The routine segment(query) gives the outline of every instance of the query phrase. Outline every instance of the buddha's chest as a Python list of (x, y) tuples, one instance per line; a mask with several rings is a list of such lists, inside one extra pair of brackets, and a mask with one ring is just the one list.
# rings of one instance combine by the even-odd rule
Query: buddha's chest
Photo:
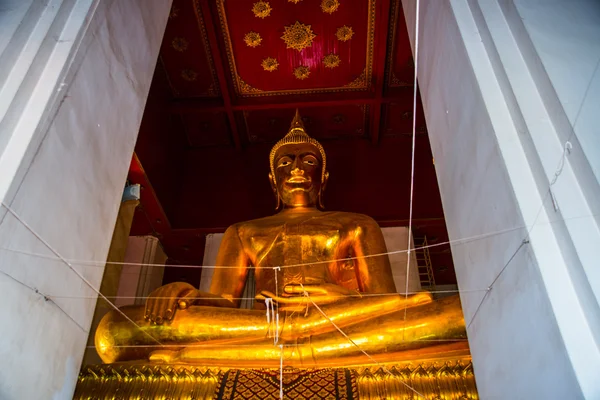
[(250, 250), (249, 254), (258, 274), (265, 270), (278, 266), (282, 267), (281, 276), (285, 282), (279, 283), (314, 283), (331, 281), (331, 270), (337, 263), (332, 260), (348, 257), (348, 231), (334, 221), (328, 222), (309, 220), (296, 223), (292, 222), (282, 223), (254, 233), (247, 239)]

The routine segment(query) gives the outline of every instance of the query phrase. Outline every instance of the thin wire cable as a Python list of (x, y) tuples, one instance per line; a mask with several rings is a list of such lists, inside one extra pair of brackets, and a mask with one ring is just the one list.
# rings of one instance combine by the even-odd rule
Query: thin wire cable
[[(121, 262), (115, 261), (101, 261), (74, 259), (64, 259), (74, 265), (103, 268), (108, 265), (122, 265), (169, 268), (198, 268), (221, 269), (238, 269), (240, 266), (212, 266), (168, 264), (148, 263)], [(413, 248), (412, 251), (437, 247), (447, 245), (458, 245), (495, 236), (524, 228), (525, 226), (518, 227), (501, 230), (479, 235), (448, 241)], [(359, 256), (348, 257), (336, 259), (284, 265), (279, 267), (281, 269), (322, 264), (364, 259), (398, 254), (407, 253), (409, 250), (398, 250), (388, 252)], [(46, 259), (61, 261), (57, 257), (15, 249), (5, 248), (0, 247), (0, 250)], [(586, 216), (575, 217), (569, 218), (585, 218), (596, 215), (588, 215)]]
[[(218, 347), (218, 348), (241, 347), (256, 347), (265, 346), (265, 343), (255, 343), (241, 344), (237, 343), (229, 344), (214, 344), (209, 341), (202, 344), (169, 344), (153, 345), (149, 344), (145, 345), (115, 345), (110, 348), (151, 348), (149, 349), (158, 348), (174, 348), (181, 349), (182, 347), (191, 348), (213, 348)], [(439, 342), (467, 342), (469, 339), (415, 339), (410, 342), (438, 343)], [(297, 344), (287, 344), (281, 343), (276, 346), (288, 347), (293, 348), (297, 347)], [(95, 348), (95, 345), (87, 345), (86, 348)]]
[(279, 345), (280, 349), (280, 357), (279, 378), (279, 390), (280, 400), (283, 400), (283, 358), (284, 354), (283, 350), (284, 346), (281, 344)]
[(512, 255), (506, 263), (501, 270), (496, 276), (486, 291), (474, 313), (466, 329), (468, 330), (475, 319), (483, 303), (491, 291), (494, 285), (499, 278), (517, 254), (525, 244), (530, 242), (527, 240), (523, 240), (520, 245)]
[[(405, 284), (405, 300), (409, 299), (408, 298), (409, 276), (410, 270), (412, 235), (412, 223), (413, 209), (414, 187), (415, 163), (416, 130), (417, 101), (418, 85), (418, 70), (419, 34), (419, 18), (420, 0), (416, 0), (415, 34), (415, 50), (414, 63), (415, 67), (414, 71), (413, 94), (413, 108), (412, 131), (412, 143), (411, 166), (410, 200), (409, 205), (409, 216), (407, 254), (406, 281)], [(404, 321), (406, 321), (407, 313), (407, 306), (405, 306), (404, 313)], [(403, 341), (405, 335), (403, 330)]]
[[(575, 136), (575, 127), (578, 121), (590, 88), (600, 67), (600, 57), (596, 64), (594, 71), (585, 91), (583, 98), (572, 125), (570, 134), (563, 146), (563, 150), (552, 178), (549, 183), (548, 188), (542, 199), (540, 206), (533, 221), (520, 245), (513, 254), (508, 261), (499, 272), (489, 286), (487, 291), (480, 301), (472, 318), (467, 326), (467, 330), (470, 327), (491, 290), (496, 282), (503, 273), (519, 251), (524, 245), (530, 243), (530, 235), (536, 225), (545, 205), (546, 199), (550, 196), (555, 212), (559, 209), (557, 201), (552, 190), (553, 185), (557, 182), (564, 169), (567, 157), (570, 154), (572, 147), (571, 139)], [(573, 218), (562, 218), (559, 220), (565, 221)]]
[(102, 293), (97, 289), (78, 271), (67, 261), (63, 258), (61, 254), (56, 250), (46, 241), (32, 228), (10, 207), (3, 202), (1, 203), (14, 218), (18, 221), (33, 235), (58, 258), (88, 286), (99, 296), (127, 320), (139, 329), (142, 333), (150, 338), (155, 342), (161, 345), (159, 341), (145, 331), (136, 323), (124, 313)]
[[(360, 351), (367, 356), (370, 360), (392, 376), (396, 376), (388, 369), (376, 360), (364, 350), (351, 338), (340, 328), (335, 323), (312, 299), (308, 293), (309, 292), (304, 291), (303, 295), (308, 298), (308, 299), (313, 305), (342, 335), (353, 345)], [(419, 396), (425, 399), (425, 396), (409, 385), (401, 379), (399, 381), (409, 389)], [(304, 287), (301, 285), (302, 289)]]
[[(394, 296), (402, 295), (399, 293), (364, 293), (362, 294), (347, 294), (331, 297), (346, 298), (360, 298), (371, 297)], [(427, 291), (428, 293), (435, 294), (467, 293), (488, 291), (487, 287), (486, 289), (481, 289), (465, 290), (455, 289)], [(60, 299), (96, 299), (98, 296), (76, 296), (54, 295), (50, 294), (48, 297)], [(110, 299), (128, 299), (132, 300), (139, 299), (146, 299), (148, 296), (105, 296)], [(186, 300), (192, 300), (215, 299), (211, 296), (199, 296), (195, 297), (186, 297)], [(230, 300), (256, 300), (256, 297), (238, 297), (236, 298), (227, 298)], [(168, 300), (179, 299), (179, 297), (152, 297), (156, 300)], [(410, 295), (421, 293), (423, 291), (409, 291)]]
[(29, 285), (19, 280), (13, 276), (6, 272), (0, 269), (0, 273), (22, 286), (30, 290), (36, 294), (41, 296), (44, 300), (44, 301), (52, 303), (55, 306), (75, 324), (85, 333), (89, 335), (89, 331), (87, 330), (81, 325), (70, 315), (49, 296), (46, 295), (40, 291), (36, 288)]

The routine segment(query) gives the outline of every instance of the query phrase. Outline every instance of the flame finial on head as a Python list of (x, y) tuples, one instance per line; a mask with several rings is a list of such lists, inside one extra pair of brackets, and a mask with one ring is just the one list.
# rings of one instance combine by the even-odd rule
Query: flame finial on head
[(305, 128), (297, 108), (288, 133), (284, 137), (275, 144), (271, 150), (269, 159), (271, 172), (272, 176), (275, 177), (275, 170), (274, 165), (276, 152), (281, 147), (288, 144), (296, 144), (307, 143), (312, 145), (318, 149), (322, 159), (322, 182), (325, 182), (326, 168), (326, 154), (321, 144), (315, 139), (311, 137), (306, 133)]

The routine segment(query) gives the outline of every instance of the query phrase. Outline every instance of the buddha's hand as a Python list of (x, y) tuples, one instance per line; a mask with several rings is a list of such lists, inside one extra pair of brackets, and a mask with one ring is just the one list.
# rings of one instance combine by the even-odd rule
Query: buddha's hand
[(284, 287), (284, 291), (281, 295), (277, 296), (270, 291), (265, 290), (255, 297), (259, 300), (263, 300), (266, 298), (271, 298), (276, 302), (282, 305), (305, 305), (312, 300), (317, 304), (327, 304), (342, 300), (346, 298), (352, 298), (361, 297), (360, 293), (356, 291), (347, 289), (338, 285), (327, 283), (322, 284), (289, 284)]
[(146, 302), (145, 319), (155, 324), (159, 325), (172, 320), (177, 309), (184, 309), (193, 303), (198, 291), (190, 284), (182, 282), (174, 282), (158, 288), (149, 294)]

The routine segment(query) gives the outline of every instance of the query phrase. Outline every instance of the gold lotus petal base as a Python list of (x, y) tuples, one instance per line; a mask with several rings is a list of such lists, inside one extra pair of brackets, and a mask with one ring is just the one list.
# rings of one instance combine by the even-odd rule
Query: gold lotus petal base
[[(348, 368), (302, 369), (285, 368), (283, 375), (284, 399), (393, 399), (397, 400), (421, 398), (414, 391), (428, 399), (451, 400), (473, 400), (478, 398), (470, 356), (388, 364), (383, 367), (377, 366), (364, 366)], [(249, 369), (211, 368), (186, 365), (128, 364), (87, 365), (80, 373), (74, 399), (123, 399), (223, 399), (227, 400), (248, 399), (279, 399), (279, 369)]]

